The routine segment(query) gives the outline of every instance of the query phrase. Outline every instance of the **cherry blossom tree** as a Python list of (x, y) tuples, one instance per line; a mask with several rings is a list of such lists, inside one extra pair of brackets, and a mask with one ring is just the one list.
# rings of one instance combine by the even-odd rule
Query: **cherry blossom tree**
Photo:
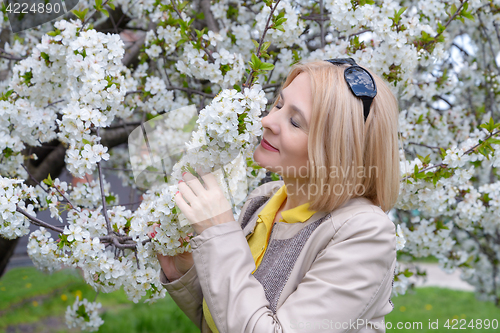
[[(122, 287), (132, 301), (150, 302), (166, 296), (158, 277), (159, 266), (154, 253), (170, 255), (189, 251), (193, 230), (173, 201), (182, 170), (219, 171), (218, 181), (232, 203), (237, 218), (246, 195), (267, 176), (251, 159), (261, 131), (259, 119), (273, 101), (291, 65), (297, 61), (349, 57), (386, 79), (400, 103), (401, 170), (402, 178), (399, 200), (391, 215), (397, 225), (398, 245), (402, 258), (437, 257), (443, 270), (461, 270), (463, 279), (476, 287), (477, 296), (500, 306), (499, 268), (500, 238), (499, 223), (500, 189), (497, 169), (500, 165), (497, 150), (500, 146), (498, 117), (500, 28), (500, 1), (472, 0), (375, 1), (369, 0), (292, 1), (288, 0), (240, 1), (151, 1), (135, 0), (81, 1), (71, 15), (19, 33), (11, 34), (4, 4), (0, 52), (0, 228), (3, 271), (17, 239), (29, 233), (29, 223), (40, 227), (29, 236), (28, 253), (37, 267), (50, 272), (63, 266), (81, 267), (86, 282), (98, 291), (111, 292)], [(149, 143), (130, 141), (137, 127), (156, 143), (165, 140), (173, 147), (184, 146), (184, 154), (158, 153), (160, 167), (140, 166), (142, 150), (152, 151)], [(67, 311), (68, 324), (95, 331), (102, 322), (96, 314), (100, 304), (79, 300)], [(115, 170), (125, 184), (141, 192), (143, 200), (136, 210), (129, 210), (111, 190), (104, 171)], [(404, 293), (414, 272), (401, 261), (395, 274), (394, 294)], [(71, 185), (57, 178), (65, 167), (75, 177), (92, 175), (92, 181)], [(54, 225), (37, 218), (37, 212), (47, 209), (58, 222)], [(57, 231), (59, 238), (54, 240), (47, 229)], [(190, 104), (198, 111), (192, 117)]]

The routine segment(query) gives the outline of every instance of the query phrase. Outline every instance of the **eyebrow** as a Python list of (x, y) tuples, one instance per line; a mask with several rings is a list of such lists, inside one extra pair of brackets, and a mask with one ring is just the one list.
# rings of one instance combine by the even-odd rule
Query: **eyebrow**
[[(303, 119), (306, 125), (307, 126), (308, 126), (307, 121), (305, 117), (303, 112), (296, 106), (295, 105), (291, 105), (291, 109), (298, 113)], [(282, 92), (280, 92), (280, 97), (284, 102), (285, 100)]]

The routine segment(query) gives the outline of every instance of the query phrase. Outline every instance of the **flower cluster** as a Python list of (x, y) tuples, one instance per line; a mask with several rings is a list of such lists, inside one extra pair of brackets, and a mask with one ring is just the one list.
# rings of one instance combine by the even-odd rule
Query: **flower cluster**
[(177, 42), (181, 39), (180, 29), (176, 28), (172, 26), (164, 26), (160, 25), (156, 30), (149, 30), (146, 35), (145, 47), (147, 47), (145, 51), (149, 57), (154, 58), (158, 58), (163, 50), (165, 57), (175, 51), (176, 46)]
[(17, 207), (24, 209), (30, 216), (37, 217), (33, 209), (35, 207), (30, 203), (26, 208), (25, 203), (22, 199), (29, 198), (36, 200), (32, 192), (21, 180), (5, 178), (0, 175), (0, 236), (9, 239), (14, 239), (26, 235), (29, 231), (29, 222), (26, 217), (16, 210)]
[(243, 76), (245, 68), (244, 58), (240, 54), (232, 53), (222, 48), (216, 52), (212, 52), (213, 62), (204, 59), (206, 56), (205, 51), (197, 49), (191, 44), (186, 44), (184, 51), (183, 60), (179, 59), (176, 64), (177, 70), (181, 73), (202, 80), (207, 80), (224, 88), (231, 87), (241, 80)]
[(104, 322), (99, 316), (99, 310), (101, 307), (101, 303), (89, 302), (86, 298), (80, 301), (78, 295), (75, 301), (72, 306), (68, 306), (65, 315), (66, 323), (70, 329), (76, 327), (80, 329), (85, 330), (90, 332), (97, 331)]
[(224, 165), (236, 158), (241, 151), (254, 146), (257, 140), (257, 136), (261, 134), (261, 125), (259, 117), (267, 101), (264, 93), (259, 85), (255, 85), (251, 88), (245, 88), (242, 93), (232, 89), (223, 90), (208, 106), (201, 110), (197, 121), (198, 129), (193, 135), (192, 139), (187, 145), (188, 150), (179, 163), (178, 168), (174, 168), (174, 172), (177, 172), (180, 180), (180, 166), (189, 165), (193, 167), (201, 167), (204, 171), (208, 171), (215, 166)]

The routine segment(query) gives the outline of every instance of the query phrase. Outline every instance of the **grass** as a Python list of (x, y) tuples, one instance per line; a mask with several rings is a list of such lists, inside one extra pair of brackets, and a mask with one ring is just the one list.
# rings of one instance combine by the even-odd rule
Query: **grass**
[[(399, 331), (396, 326), (398, 322), (404, 323), (399, 327), (404, 327), (405, 323), (409, 327), (413, 326), (412, 329), (402, 329), (407, 332), (444, 332), (451, 331), (455, 329), (464, 332), (498, 332), (500, 328), (500, 308), (495, 307), (493, 303), (480, 301), (475, 298), (474, 293), (435, 287), (421, 287), (400, 296), (393, 298), (394, 309), (390, 314), (386, 316), (386, 322), (391, 322), (393, 328), (386, 331)], [(490, 329), (478, 329), (476, 324), (478, 319), (482, 320), (489, 319), (490, 322), (496, 318), (498, 325), (497, 329), (493, 329), (490, 324)], [(436, 323), (432, 326), (439, 329), (429, 329), (430, 323)], [(466, 326), (473, 320), (474, 328)], [(444, 327), (448, 320), (449, 327)], [(422, 323), (420, 327), (417, 323)], [(389, 328), (388, 323), (385, 328)]]
[[(64, 316), (67, 306), (72, 305), (77, 295), (92, 301), (95, 297), (96, 293), (90, 286), (86, 285), (77, 271), (73, 270), (63, 270), (50, 275), (41, 272), (32, 267), (10, 269), (0, 280), (0, 333), (5, 333), (7, 327), (18, 328), (22, 324), (31, 324), (31, 332), (40, 332), (43, 328), (33, 326), (50, 317), (56, 317), (61, 324), (59, 328), (47, 331), (60, 333), (76, 331), (67, 329), (64, 323)], [(107, 294), (100, 293), (97, 299), (103, 306), (102, 318), (105, 322), (98, 331), (107, 333), (116, 332), (157, 332), (186, 333), (199, 331), (168, 295), (163, 299), (154, 304), (134, 303), (128, 300), (124, 292), (120, 290), (115, 292)]]
[[(78, 332), (66, 328), (64, 321), (64, 313), (67, 306), (73, 303), (78, 294), (92, 301), (95, 296), (94, 290), (85, 284), (76, 270), (65, 270), (49, 275), (39, 272), (34, 267), (11, 269), (0, 280), (0, 333), (5, 333), (9, 326), (9, 332), (42, 332), (59, 333)], [(500, 309), (491, 304), (476, 300), (473, 293), (432, 287), (424, 287), (392, 299), (395, 309), (385, 318), (387, 331), (424, 332), (446, 332), (451, 330), (455, 318), (457, 330), (463, 324), (462, 332), (495, 332), (499, 329), (480, 329), (467, 327), (471, 319), (479, 319), (500, 320)], [(199, 332), (195, 325), (189, 320), (168, 295), (165, 299), (151, 305), (142, 303), (136, 304), (129, 302), (122, 290), (108, 294), (99, 294), (97, 300), (103, 304), (102, 318), (105, 322), (98, 331), (105, 333), (157, 333), (184, 333)], [(437, 329), (429, 329), (429, 323), (437, 323)], [(444, 326), (449, 319), (450, 329)], [(398, 322), (402, 324), (401, 329), (397, 329)], [(53, 320), (57, 321), (58, 325), (54, 325)]]

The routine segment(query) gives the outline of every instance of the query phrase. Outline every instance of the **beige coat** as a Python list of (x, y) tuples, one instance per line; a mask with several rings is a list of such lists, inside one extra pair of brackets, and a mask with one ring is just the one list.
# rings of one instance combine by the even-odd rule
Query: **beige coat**
[(261, 185), (249, 195), (238, 220), (208, 228), (191, 240), (195, 265), (179, 279), (169, 283), (161, 271), (160, 279), (172, 298), (190, 319), (200, 328), (202, 333), (210, 332), (202, 313), (202, 298), (205, 298), (215, 323), (221, 333), (253, 332), (257, 333), (286, 332), (385, 332), (384, 316), (393, 310), (390, 298), (396, 259), (396, 237), (394, 224), (382, 210), (363, 197), (352, 199), (331, 213), (317, 212), (304, 223), (278, 222), (274, 224), (267, 250), (259, 267), (252, 276), (255, 265), (247, 240), (256, 226), (257, 216), (272, 195), (284, 184), (281, 180)]

